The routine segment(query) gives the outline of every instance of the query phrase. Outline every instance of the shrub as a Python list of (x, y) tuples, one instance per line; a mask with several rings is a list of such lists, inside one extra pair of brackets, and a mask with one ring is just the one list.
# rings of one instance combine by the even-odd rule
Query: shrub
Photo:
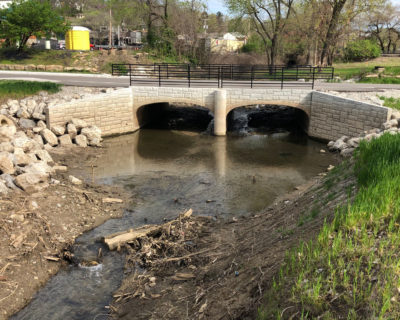
[(371, 59), (379, 57), (381, 55), (381, 51), (378, 45), (374, 42), (370, 40), (357, 40), (347, 44), (346, 48), (344, 50), (344, 56), (347, 61), (362, 61)]

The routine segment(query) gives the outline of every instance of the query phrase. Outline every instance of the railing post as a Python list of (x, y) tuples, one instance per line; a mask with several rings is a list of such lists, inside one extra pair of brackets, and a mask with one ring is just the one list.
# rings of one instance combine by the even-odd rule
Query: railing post
[(314, 90), (315, 76), (315, 67), (313, 67), (312, 78), (312, 90)]
[(252, 66), (251, 69), (251, 88), (253, 88), (254, 73), (254, 66)]
[(211, 67), (212, 66), (208, 65), (208, 80), (212, 79), (211, 78)]
[(187, 65), (188, 80), (188, 86), (190, 89), (191, 85), (191, 73), (190, 75), (191, 70), (190, 68), (190, 64)]
[(300, 67), (296, 66), (296, 81), (298, 81), (298, 78), (299, 68)]
[(167, 63), (166, 67), (167, 75), (167, 79), (169, 79), (169, 68)]
[(161, 65), (158, 65), (159, 80), (159, 87), (161, 87)]
[(221, 88), (223, 88), (224, 74), (224, 70), (222, 66), (221, 68)]
[(132, 66), (133, 65), (129, 64), (129, 72), (130, 86), (132, 86)]
[(282, 67), (281, 73), (282, 71), (281, 76), (281, 91), (283, 88), (284, 74), (284, 67)]
[(233, 66), (231, 63), (231, 80), (233, 80)]

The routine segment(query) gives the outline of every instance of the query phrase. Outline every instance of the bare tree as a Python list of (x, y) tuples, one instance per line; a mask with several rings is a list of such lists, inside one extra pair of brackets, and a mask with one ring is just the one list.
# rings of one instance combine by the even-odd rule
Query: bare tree
[(240, 14), (245, 14), (251, 17), (253, 26), (262, 39), (265, 45), (267, 57), (270, 65), (275, 66), (282, 33), (285, 31), (286, 23), (292, 12), (294, 0), (227, 0), (227, 4), (232, 12)]

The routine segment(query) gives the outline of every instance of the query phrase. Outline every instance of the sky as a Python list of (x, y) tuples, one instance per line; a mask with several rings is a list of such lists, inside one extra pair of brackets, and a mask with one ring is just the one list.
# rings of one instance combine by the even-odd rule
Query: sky
[[(208, 3), (208, 7), (210, 12), (215, 13), (219, 11), (220, 11), (225, 14), (229, 12), (228, 11), (226, 7), (224, 5), (224, 0), (208, 0), (207, 3)], [(400, 0), (398, 0), (399, 2), (400, 4)]]

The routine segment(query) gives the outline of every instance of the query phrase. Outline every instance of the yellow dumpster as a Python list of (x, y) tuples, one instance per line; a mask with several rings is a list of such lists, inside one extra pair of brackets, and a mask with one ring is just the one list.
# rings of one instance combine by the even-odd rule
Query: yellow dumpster
[(90, 50), (90, 31), (89, 29), (84, 27), (74, 26), (71, 30), (67, 31), (65, 38), (65, 43), (67, 51), (68, 50), (80, 50), (78, 51)]

